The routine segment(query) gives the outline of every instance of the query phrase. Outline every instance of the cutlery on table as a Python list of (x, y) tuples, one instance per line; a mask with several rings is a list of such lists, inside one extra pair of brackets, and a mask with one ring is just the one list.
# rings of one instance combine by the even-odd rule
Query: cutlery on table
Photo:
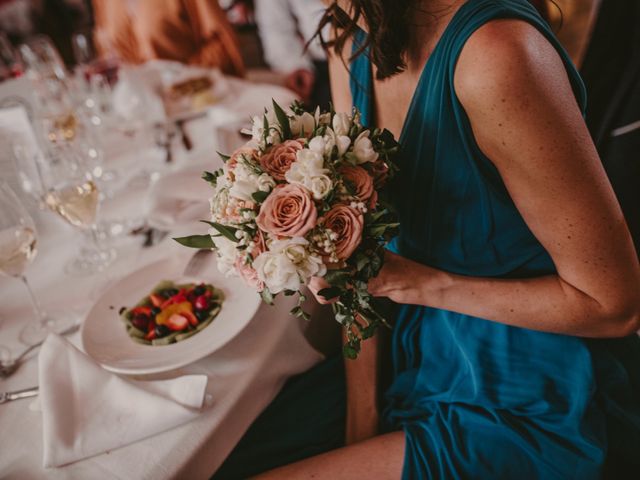
[[(43, 344), (44, 340), (30, 346), (25, 349), (17, 356), (5, 362), (0, 362), (0, 378), (6, 378), (10, 376), (18, 369), (22, 362), (22, 359), (30, 352)], [(60, 332), (59, 334), (63, 336), (71, 334), (75, 332), (80, 328), (80, 324), (75, 324)]]
[(7, 402), (20, 399), (33, 397), (38, 395), (39, 387), (32, 387), (26, 389), (10, 392), (0, 392), (0, 404), (7, 403)]

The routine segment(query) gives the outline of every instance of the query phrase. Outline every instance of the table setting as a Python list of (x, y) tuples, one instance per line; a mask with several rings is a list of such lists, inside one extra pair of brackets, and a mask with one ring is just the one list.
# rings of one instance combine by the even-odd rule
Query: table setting
[[(40, 51), (36, 77), (26, 76), (0, 86), (0, 138), (5, 149), (0, 197), (0, 432), (0, 478), (207, 478), (217, 469), (257, 416), (268, 405), (288, 378), (310, 368), (324, 357), (308, 341), (309, 322), (289, 314), (300, 300), (282, 295), (270, 306), (240, 280), (219, 273), (215, 254), (190, 251), (172, 239), (208, 231), (208, 185), (200, 177), (203, 170), (216, 170), (223, 165), (215, 151), (231, 152), (246, 142), (239, 130), (260, 114), (267, 98), (289, 105), (296, 97), (283, 88), (226, 77), (214, 70), (195, 69), (173, 62), (155, 61), (139, 66), (120, 66), (117, 81), (101, 75), (68, 79), (52, 53), (44, 65)], [(168, 109), (165, 98), (183, 91), (196, 92), (187, 103), (184, 98)], [(327, 315), (324, 308), (307, 299), (303, 307), (317, 319)]]

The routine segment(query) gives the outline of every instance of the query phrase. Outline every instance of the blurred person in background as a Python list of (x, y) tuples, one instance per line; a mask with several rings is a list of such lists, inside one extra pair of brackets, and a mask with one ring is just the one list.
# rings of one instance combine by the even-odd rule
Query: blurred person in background
[(266, 62), (274, 70), (285, 75), (285, 86), (295, 92), (303, 101), (311, 107), (319, 106), (327, 110), (330, 100), (330, 90), (326, 55), (317, 38), (310, 42), (305, 51), (305, 44), (314, 36), (325, 8), (321, 0), (254, 0), (255, 16)]
[(638, 159), (640, 149), (640, 0), (629, 0), (624, 2), (617, 0), (556, 0), (557, 8), (548, 3), (558, 37), (580, 70), (587, 92), (586, 122), (608, 176), (620, 203), (634, 241), (636, 251), (640, 257), (640, 166)]
[(168, 59), (194, 65), (219, 68), (225, 73), (242, 77), (244, 73), (244, 65), (233, 30), (217, 1), (209, 0), (164, 0), (160, 2), (156, 0), (93, 0), (95, 20), (95, 38), (98, 49), (102, 54), (111, 55), (115, 54), (124, 62), (136, 64), (153, 59)]

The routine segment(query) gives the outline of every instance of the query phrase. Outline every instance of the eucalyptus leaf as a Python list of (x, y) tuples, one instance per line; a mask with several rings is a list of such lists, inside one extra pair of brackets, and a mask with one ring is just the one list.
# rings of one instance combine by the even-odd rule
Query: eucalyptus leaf
[(282, 129), (282, 134), (285, 139), (291, 139), (292, 135), (291, 129), (288, 117), (282, 108), (278, 105), (276, 101), (272, 99), (273, 106), (276, 117)]
[(226, 155), (218, 151), (216, 151), (216, 152), (221, 159), (222, 159), (223, 163), (226, 163), (231, 157), (228, 155)]
[(216, 247), (210, 235), (206, 234), (207, 235), (194, 235), (183, 237), (176, 237), (172, 239), (184, 246), (191, 248), (202, 249), (211, 249)]
[(258, 203), (261, 203), (265, 201), (268, 196), (269, 196), (270, 192), (258, 191), (257, 191), (252, 194), (252, 198)]
[(340, 295), (342, 291), (340, 288), (336, 287), (327, 287), (329, 288), (324, 288), (319, 291), (318, 290), (318, 295), (322, 297), (326, 300), (330, 300), (340, 296)]
[(222, 235), (226, 238), (235, 243), (236, 243), (240, 240), (234, 235), (238, 229), (233, 227), (226, 226), (216, 222), (212, 222), (204, 220), (200, 221), (209, 225), (216, 230)]

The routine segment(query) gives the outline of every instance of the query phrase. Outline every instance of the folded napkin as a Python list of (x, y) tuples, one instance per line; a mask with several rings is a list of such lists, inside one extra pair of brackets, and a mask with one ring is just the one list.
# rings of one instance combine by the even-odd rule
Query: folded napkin
[(43, 419), (44, 467), (60, 466), (123, 446), (178, 426), (196, 418), (203, 403), (207, 381), (207, 375), (189, 375), (170, 380), (154, 381), (139, 381), (127, 380), (107, 371), (60, 336), (51, 333), (42, 346), (39, 358), (39, 375), (40, 397)]

